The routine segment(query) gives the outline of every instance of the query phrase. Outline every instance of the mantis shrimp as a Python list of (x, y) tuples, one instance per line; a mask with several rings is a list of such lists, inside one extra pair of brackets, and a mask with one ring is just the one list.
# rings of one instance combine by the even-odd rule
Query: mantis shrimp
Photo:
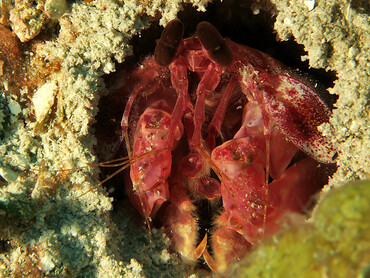
[[(195, 36), (183, 39), (183, 24), (178, 20), (173, 20), (165, 28), (157, 45), (153, 56), (149, 56), (134, 70), (127, 72), (121, 93), (129, 96), (122, 118), (121, 125), (130, 161), (130, 174), (126, 185), (129, 197), (136, 209), (144, 216), (149, 228), (154, 220), (161, 222), (172, 241), (173, 248), (187, 261), (195, 261), (202, 256), (212, 270), (222, 273), (241, 258), (250, 248), (278, 230), (290, 213), (302, 213), (311, 196), (327, 182), (320, 165), (334, 163), (337, 153), (329, 139), (322, 135), (316, 127), (329, 120), (330, 110), (313, 89), (295, 72), (275, 59), (259, 51), (223, 38), (216, 28), (207, 22), (198, 23)], [(216, 213), (207, 220), (211, 225), (202, 239), (198, 233), (201, 224), (197, 207), (201, 200), (207, 200)]]

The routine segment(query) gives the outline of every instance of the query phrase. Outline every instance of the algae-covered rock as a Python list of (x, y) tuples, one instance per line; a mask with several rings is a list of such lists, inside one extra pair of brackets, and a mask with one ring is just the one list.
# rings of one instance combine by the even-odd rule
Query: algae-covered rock
[(312, 222), (304, 225), (287, 230), (275, 236), (250, 254), (240, 265), (236, 272), (238, 277), (368, 277), (370, 271), (370, 181), (349, 184), (341, 188), (328, 193), (316, 210)]

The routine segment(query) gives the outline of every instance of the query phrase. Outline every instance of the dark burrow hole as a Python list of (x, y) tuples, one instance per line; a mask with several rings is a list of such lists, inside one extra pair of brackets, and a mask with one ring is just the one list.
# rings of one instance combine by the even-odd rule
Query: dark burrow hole
[(0, 254), (5, 253), (10, 251), (11, 247), (10, 243), (8, 242), (10, 241), (4, 240), (1, 239), (0, 242)]
[[(336, 79), (335, 72), (327, 72), (322, 69), (310, 69), (307, 61), (301, 62), (301, 56), (306, 54), (302, 45), (295, 43), (293, 39), (286, 42), (278, 42), (272, 26), (275, 20), (273, 7), (266, 11), (261, 10), (259, 14), (253, 15), (249, 1), (224, 1), (220, 3), (215, 3), (208, 6), (206, 13), (198, 12), (190, 6), (185, 6), (183, 11), (179, 13), (178, 17), (184, 24), (185, 29), (184, 38), (188, 37), (194, 34), (197, 24), (202, 21), (207, 21), (213, 24), (220, 32), (224, 36), (238, 43), (261, 50), (294, 69), (298, 69), (302, 76), (310, 84), (318, 84), (316, 87), (319, 94), (331, 109), (336, 101), (337, 97), (329, 94), (326, 90), (333, 86)], [(99, 104), (99, 110), (94, 128), (98, 143), (96, 149), (97, 156), (100, 162), (126, 156), (125, 145), (122, 139), (120, 124), (122, 116), (128, 96), (124, 96), (118, 93), (117, 89), (122, 86), (124, 82), (123, 76), (126, 69), (135, 67), (148, 56), (153, 54), (156, 43), (160, 36), (163, 29), (154, 18), (149, 29), (143, 31), (131, 41), (134, 51), (134, 56), (127, 58), (124, 63), (116, 65), (117, 71), (104, 77), (106, 85), (110, 93), (102, 97)], [(105, 183), (108, 191), (114, 198), (114, 205), (127, 198), (124, 183), (124, 176), (128, 174), (127, 169)], [(211, 220), (202, 220), (201, 232), (205, 233), (207, 229), (212, 229), (211, 221), (215, 217), (208, 214), (214, 213), (208, 204), (201, 201), (198, 205), (198, 212), (202, 218)], [(101, 168), (101, 180), (113, 173), (117, 169)], [(335, 166), (330, 166), (325, 170), (328, 176), (335, 172)], [(315, 203), (314, 196), (307, 206), (313, 207)]]

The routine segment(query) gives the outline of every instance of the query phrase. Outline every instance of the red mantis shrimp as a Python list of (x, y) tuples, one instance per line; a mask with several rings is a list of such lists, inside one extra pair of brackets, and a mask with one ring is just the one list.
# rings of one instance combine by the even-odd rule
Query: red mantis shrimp
[[(183, 24), (178, 20), (173, 20), (166, 26), (157, 45), (153, 56), (146, 58), (140, 66), (128, 73), (121, 93), (130, 95), (123, 115), (121, 124), (130, 160), (130, 181), (127, 185), (129, 197), (136, 208), (145, 218), (149, 228), (153, 219), (159, 219), (172, 240), (173, 247), (186, 260), (194, 261), (202, 256), (212, 270), (224, 272), (244, 255), (252, 245), (278, 230), (287, 212), (301, 212), (312, 194), (325, 185), (325, 178), (321, 178), (320, 163), (328, 164), (335, 162), (336, 152), (330, 141), (318, 131), (317, 127), (330, 118), (330, 111), (314, 90), (302, 81), (296, 73), (275, 59), (257, 50), (240, 45), (222, 37), (215, 27), (206, 22), (198, 23), (196, 35), (183, 40)], [(208, 241), (206, 233), (202, 240), (198, 236), (199, 224), (196, 208), (199, 199), (208, 199), (213, 205), (222, 202)]]

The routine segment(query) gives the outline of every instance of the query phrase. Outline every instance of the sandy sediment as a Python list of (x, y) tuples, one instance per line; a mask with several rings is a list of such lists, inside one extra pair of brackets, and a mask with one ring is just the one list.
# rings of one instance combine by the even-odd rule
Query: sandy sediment
[[(80, 276), (93, 277), (176, 277), (180, 272), (184, 278), (192, 274), (192, 268), (182, 264), (178, 258), (167, 250), (169, 244), (160, 231), (153, 232), (153, 248), (149, 247), (148, 232), (130, 207), (124, 204), (117, 214), (111, 215), (112, 201), (101, 187), (88, 191), (99, 183), (97, 168), (54, 172), (37, 170), (67, 169), (79, 167), (95, 162), (94, 148), (96, 141), (91, 127), (94, 122), (100, 97), (107, 93), (102, 77), (115, 71), (116, 65), (132, 54), (131, 38), (150, 26), (153, 17), (159, 17), (162, 25), (175, 17), (183, 1), (172, 1), (166, 5), (159, 1), (147, 1), (141, 4), (136, 1), (77, 1), (73, 3), (59, 1), (3, 1), (1, 6), (2, 24), (11, 28), (22, 42), (29, 42), (29, 49), (13, 43), (9, 49), (23, 51), (18, 57), (25, 60), (25, 66), (12, 69), (28, 73), (27, 82), (22, 75), (13, 76), (8, 72), (6, 54), (0, 52), (0, 158), (0, 240), (0, 276), (14, 276), (29, 272), (29, 277), (41, 277), (48, 275), (62, 277)], [(366, 1), (349, 4), (345, 1), (317, 1), (314, 7), (306, 6), (304, 1), (273, 1), (267, 5), (260, 5), (259, 1), (250, 2), (255, 12), (268, 8), (276, 14), (275, 30), (282, 41), (292, 36), (297, 42), (304, 45), (310, 66), (335, 71), (338, 78), (330, 92), (339, 96), (330, 123), (323, 125), (322, 131), (332, 139), (339, 152), (338, 169), (327, 187), (338, 186), (350, 180), (367, 178), (369, 174), (369, 117), (368, 101), (370, 81), (369, 76), (369, 7)], [(190, 1), (198, 11), (206, 11), (207, 1)], [(51, 30), (49, 35), (43, 34), (43, 28)], [(10, 35), (4, 33), (3, 37), (10, 41)], [(238, 5), (237, 1), (227, 6)]]

